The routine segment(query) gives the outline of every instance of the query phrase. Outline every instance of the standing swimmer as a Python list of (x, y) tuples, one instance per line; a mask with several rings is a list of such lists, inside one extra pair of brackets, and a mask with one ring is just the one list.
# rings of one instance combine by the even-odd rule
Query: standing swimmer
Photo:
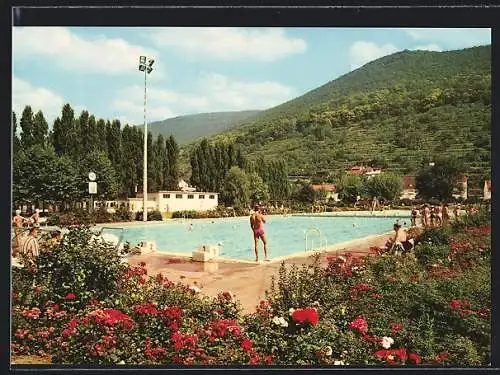
[(258, 259), (258, 244), (259, 238), (263, 241), (264, 249), (265, 261), (269, 261), (267, 253), (267, 239), (264, 230), (263, 224), (266, 222), (264, 216), (261, 214), (259, 206), (255, 206), (254, 209), (255, 212), (251, 214), (250, 219), (250, 224), (253, 232), (254, 240), (254, 247), (256, 259), (255, 259), (257, 263)]

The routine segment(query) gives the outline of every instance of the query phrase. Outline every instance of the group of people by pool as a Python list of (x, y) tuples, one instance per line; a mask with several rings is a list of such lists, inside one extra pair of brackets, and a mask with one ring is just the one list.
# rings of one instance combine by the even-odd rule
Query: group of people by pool
[[(455, 205), (452, 210), (448, 204), (438, 205), (432, 205), (424, 204), (420, 207), (412, 206), (411, 215), (411, 220), (412, 226), (417, 226), (417, 219), (420, 217), (421, 225), (425, 227), (435, 227), (447, 224), (450, 219), (451, 215), (451, 210), (453, 213), (453, 217), (455, 218), (459, 217), (462, 213), (462, 208), (460, 204)], [(471, 212), (475, 210), (472, 206)]]
[[(36, 209), (34, 213), (29, 217), (23, 217), (21, 214), (21, 210), (16, 210), (12, 222), (14, 229), (14, 237), (12, 241), (12, 256), (16, 262), (15, 264), (19, 265), (18, 259), (21, 258), (28, 262), (29, 265), (34, 265), (36, 259), (40, 253), (40, 242), (39, 238), (40, 230), (40, 210)], [(50, 239), (46, 242), (48, 248), (58, 243), (62, 240), (62, 233), (58, 229), (51, 232)]]
[[(413, 206), (411, 212), (411, 227), (417, 226), (417, 217), (421, 219), (421, 226), (426, 227), (436, 227), (444, 225), (448, 223), (451, 217), (450, 212), (451, 210), (455, 219), (462, 215), (462, 208), (460, 204), (455, 205), (452, 210), (448, 204), (438, 205), (433, 205), (423, 204), (420, 208)], [(255, 257), (255, 261), (259, 261), (259, 255), (258, 248), (259, 240), (263, 241), (265, 261), (269, 261), (268, 254), (268, 242), (264, 230), (264, 224), (266, 221), (259, 206), (255, 206), (250, 216), (250, 225), (253, 233)], [(398, 220), (393, 226), (395, 233), (394, 237), (389, 240), (389, 248), (397, 253), (410, 251), (414, 247), (414, 243), (413, 239), (408, 239), (407, 230)], [(474, 214), (478, 210), (474, 207), (470, 207), (469, 213)]]

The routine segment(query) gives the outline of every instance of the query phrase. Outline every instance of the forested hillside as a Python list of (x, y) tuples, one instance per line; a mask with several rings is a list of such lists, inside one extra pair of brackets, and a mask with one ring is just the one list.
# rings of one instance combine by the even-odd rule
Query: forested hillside
[(199, 138), (211, 136), (231, 129), (241, 124), (242, 121), (250, 119), (259, 113), (259, 111), (236, 111), (234, 112), (222, 112), (206, 113), (182, 116), (177, 117), (155, 122), (148, 124), (148, 130), (155, 137), (161, 134), (165, 137), (173, 135), (179, 144), (185, 144), (194, 141)]
[(379, 59), (286, 103), (263, 112), (244, 126), (219, 135), (215, 139), (234, 139), (251, 159), (285, 157), (291, 173), (324, 176), (335, 174), (356, 164), (363, 163), (383, 167), (400, 174), (414, 173), (423, 162), (430, 161), (437, 155), (455, 156), (464, 160), (471, 180), (478, 183), (491, 168), (490, 156), (491, 144), (491, 46), (481, 46), (457, 51), (441, 52), (417, 51), (403, 51)]

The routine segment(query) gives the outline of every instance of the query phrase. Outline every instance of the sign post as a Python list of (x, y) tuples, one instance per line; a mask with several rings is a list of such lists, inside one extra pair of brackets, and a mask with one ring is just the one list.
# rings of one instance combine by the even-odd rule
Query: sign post
[(93, 194), (97, 194), (97, 182), (95, 182), (96, 176), (97, 175), (93, 172), (90, 172), (88, 175), (89, 180), (90, 180), (88, 183), (88, 188), (90, 196), (90, 203), (89, 212), (92, 213), (94, 208), (93, 199)]

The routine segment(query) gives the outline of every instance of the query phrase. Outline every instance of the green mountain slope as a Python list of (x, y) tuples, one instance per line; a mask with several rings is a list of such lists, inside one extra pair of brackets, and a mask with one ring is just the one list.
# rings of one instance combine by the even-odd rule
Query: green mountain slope
[(422, 163), (443, 154), (462, 158), (466, 163), (467, 171), (473, 180), (482, 178), (491, 168), (490, 154), (491, 144), (491, 46), (481, 46), (462, 50), (442, 52), (416, 51), (402, 51), (371, 62), (360, 68), (286, 103), (262, 112), (251, 121), (246, 121), (245, 125), (219, 135), (215, 139), (232, 139), (241, 145), (251, 159), (260, 156), (268, 158), (285, 157), (292, 173), (324, 176), (342, 171), (358, 163), (379, 165), (400, 174), (414, 173)]
[(242, 121), (247, 120), (258, 114), (260, 111), (237, 111), (233, 112), (218, 112), (181, 116), (160, 121), (154, 122), (148, 124), (148, 129), (154, 137), (160, 134), (167, 137), (172, 134), (176, 139), (178, 143), (182, 145), (203, 137), (208, 137), (220, 133), (238, 126)]

